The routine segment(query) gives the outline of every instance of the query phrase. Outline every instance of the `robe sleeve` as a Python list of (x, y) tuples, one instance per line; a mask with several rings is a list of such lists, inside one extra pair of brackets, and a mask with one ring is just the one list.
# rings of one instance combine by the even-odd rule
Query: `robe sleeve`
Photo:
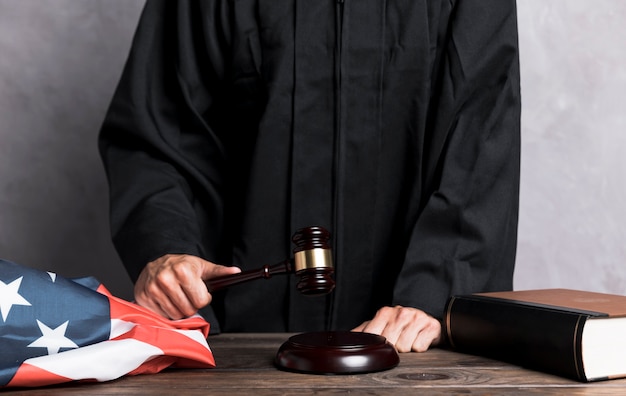
[(445, 303), (450, 295), (486, 291), (511, 289), (515, 258), (519, 201), (520, 134), (520, 90), (516, 11), (514, 0), (492, 0), (488, 1), (457, 1), (454, 6), (439, 69), (435, 71), (436, 80), (428, 123), (429, 131), (425, 143), (423, 183), (425, 194), (421, 198), (424, 205), (414, 223), (403, 266), (396, 281), (393, 302), (398, 305), (417, 307), (438, 318), (442, 317)]
[[(110, 186), (111, 228), (114, 245), (134, 282), (146, 263), (168, 253), (184, 253), (211, 258), (219, 243), (223, 218), (223, 169), (225, 157), (223, 144), (217, 132), (219, 121), (211, 115), (220, 111), (214, 103), (220, 94), (223, 67), (220, 53), (224, 39), (202, 24), (201, 13), (219, 14), (219, 10), (193, 9), (215, 7), (215, 2), (196, 3), (149, 0), (142, 14), (127, 63), (102, 127), (99, 138), (99, 148)], [(199, 222), (197, 218), (207, 218), (209, 226)]]

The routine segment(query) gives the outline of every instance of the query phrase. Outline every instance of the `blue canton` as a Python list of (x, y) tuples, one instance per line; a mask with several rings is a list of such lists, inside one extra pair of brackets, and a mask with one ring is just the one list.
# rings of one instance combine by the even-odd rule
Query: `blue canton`
[[(22, 362), (29, 358), (55, 353), (104, 341), (109, 338), (111, 322), (108, 298), (94, 290), (99, 284), (92, 278), (85, 278), (74, 281), (53, 274), (22, 266), (0, 259), (0, 386), (7, 384), (12, 378)], [(61, 331), (65, 328), (61, 341), (56, 348), (42, 345), (47, 342), (41, 328)]]

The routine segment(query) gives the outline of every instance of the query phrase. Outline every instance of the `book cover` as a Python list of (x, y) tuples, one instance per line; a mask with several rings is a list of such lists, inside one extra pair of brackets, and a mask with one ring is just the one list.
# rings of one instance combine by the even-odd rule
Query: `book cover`
[(542, 371), (582, 381), (594, 381), (615, 378), (626, 377), (626, 307), (626, 296), (567, 289), (543, 289), (533, 290), (482, 293), (450, 297), (444, 315), (444, 324), (446, 335), (451, 346), (458, 351), (486, 356)]

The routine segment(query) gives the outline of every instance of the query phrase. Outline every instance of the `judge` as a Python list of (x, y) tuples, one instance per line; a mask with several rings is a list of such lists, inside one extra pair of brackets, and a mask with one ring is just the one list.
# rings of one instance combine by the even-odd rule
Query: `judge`
[[(101, 131), (99, 145), (110, 186), (113, 241), (135, 285), (136, 302), (176, 320), (202, 309), (215, 330), (227, 332), (291, 332), (321, 330), (354, 330), (382, 334), (401, 351), (423, 351), (441, 341), (441, 315), (449, 295), (511, 289), (515, 256), (519, 189), (520, 97), (515, 0), (448, 1), (436, 0), (202, 0), (147, 0), (125, 68)], [(210, 295), (203, 280), (281, 261), (291, 255), (291, 236), (296, 229), (319, 224), (332, 232), (336, 287), (327, 297), (301, 296), (289, 275), (244, 284)]]

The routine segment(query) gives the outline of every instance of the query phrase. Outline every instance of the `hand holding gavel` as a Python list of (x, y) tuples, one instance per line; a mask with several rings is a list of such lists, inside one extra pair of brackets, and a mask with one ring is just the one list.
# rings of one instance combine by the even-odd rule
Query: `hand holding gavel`
[(210, 292), (218, 291), (229, 286), (261, 278), (267, 279), (276, 274), (294, 273), (299, 279), (296, 288), (302, 293), (308, 295), (315, 295), (328, 294), (334, 289), (335, 283), (332, 277), (334, 270), (332, 260), (332, 252), (329, 245), (330, 233), (322, 227), (313, 226), (298, 230), (293, 236), (292, 240), (296, 246), (293, 251), (294, 257), (273, 265), (265, 265), (258, 269), (250, 270), (231, 275), (210, 279), (205, 282)]

